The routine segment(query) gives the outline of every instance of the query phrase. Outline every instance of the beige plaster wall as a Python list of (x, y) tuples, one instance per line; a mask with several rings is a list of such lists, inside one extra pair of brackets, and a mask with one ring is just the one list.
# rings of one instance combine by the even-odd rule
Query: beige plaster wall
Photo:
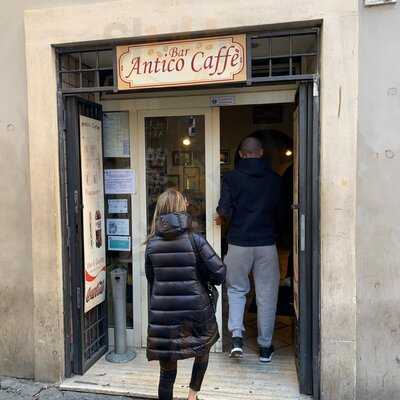
[(60, 224), (58, 180), (56, 92), (52, 44), (93, 41), (231, 28), (323, 19), (321, 113), (322, 201), (321, 227), (322, 241), (322, 385), (323, 399), (354, 399), (355, 381), (355, 184), (357, 113), (358, 1), (351, 0), (252, 0), (251, 5), (244, 1), (212, 0), (140, 0), (132, 1), (124, 0), (107, 3), (102, 7), (90, 5), (26, 12), (26, 44), (28, 64), (30, 160), (31, 169), (33, 242), (33, 275), (35, 294), (35, 357), (37, 378), (62, 376), (63, 345), (62, 326)]
[(399, 64), (400, 57), (398, 37), (400, 18), (400, 4), (364, 8), (360, 14), (360, 84), (357, 195), (357, 298), (357, 400), (377, 399), (382, 400), (392, 400), (400, 397), (400, 289), (399, 247), (400, 237), (400, 211), (399, 207), (400, 187), (397, 183), (400, 169), (400, 141), (399, 137), (400, 115), (400, 84), (398, 68), (393, 67)]
[[(30, 378), (35, 375), (34, 350), (34, 343), (46, 339), (38, 337), (34, 341), (34, 329), (33, 325), (34, 305), (31, 235), (31, 216), (29, 158), (26, 63), (25, 53), (24, 10), (34, 8), (53, 7), (65, 4), (95, 3), (97, 0), (15, 0), (2, 2), (0, 16), (0, 84), (2, 91), (0, 98), (0, 217), (1, 224), (0, 233), (0, 375)], [(47, 319), (43, 315), (38, 323), (45, 327), (55, 323), (51, 314)], [(48, 296), (48, 301), (58, 304), (59, 299), (51, 290)], [(50, 271), (43, 271), (43, 281), (48, 279), (48, 275), (53, 274), (57, 270), (53, 267)], [(59, 366), (55, 375), (50, 374), (48, 379), (58, 379), (60, 375)], [(46, 214), (46, 209), (42, 207), (41, 212)], [(54, 214), (48, 214), (47, 218), (51, 219)], [(40, 291), (47, 291), (44, 286)]]

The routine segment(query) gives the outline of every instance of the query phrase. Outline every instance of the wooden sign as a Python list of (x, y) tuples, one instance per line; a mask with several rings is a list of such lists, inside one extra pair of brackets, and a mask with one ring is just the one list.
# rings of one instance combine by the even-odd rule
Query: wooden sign
[(117, 46), (118, 90), (125, 90), (182, 86), (246, 81), (246, 35), (234, 35), (233, 36), (219, 37), (135, 45)]

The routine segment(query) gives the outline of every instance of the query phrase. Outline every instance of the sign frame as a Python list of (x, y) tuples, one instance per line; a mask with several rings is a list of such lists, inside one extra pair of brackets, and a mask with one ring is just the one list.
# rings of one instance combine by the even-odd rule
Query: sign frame
[[(150, 43), (116, 46), (116, 59), (117, 85), (119, 91), (145, 89), (200, 85), (243, 82), (247, 81), (247, 39), (246, 34), (237, 34), (221, 36)], [(135, 76), (142, 75), (142, 82), (135, 83), (134, 78), (130, 79), (132, 74)], [(169, 80), (155, 79), (155, 73), (168, 77)], [(130, 68), (129, 73), (125, 71), (125, 76), (121, 76), (125, 67)], [(144, 56), (152, 57), (153, 52), (156, 58), (148, 59)], [(197, 74), (200, 79), (191, 79)], [(209, 79), (200, 78), (208, 74)], [(177, 70), (172, 70), (174, 64)], [(230, 63), (231, 70), (227, 69)], [(136, 68), (136, 74), (132, 73)], [(240, 62), (234, 65), (236, 61)]]

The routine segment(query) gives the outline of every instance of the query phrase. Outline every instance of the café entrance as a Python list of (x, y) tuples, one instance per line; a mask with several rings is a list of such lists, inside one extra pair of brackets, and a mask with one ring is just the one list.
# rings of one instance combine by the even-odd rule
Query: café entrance
[[(65, 137), (66, 149), (67, 208), (69, 224), (77, 228), (69, 231), (70, 252), (72, 256), (70, 290), (73, 295), (69, 317), (72, 324), (68, 345), (74, 349), (69, 356), (69, 378), (61, 384), (64, 389), (155, 397), (159, 365), (145, 361), (148, 288), (144, 273), (144, 244), (157, 197), (166, 187), (176, 187), (188, 197), (196, 231), (204, 235), (217, 252), (224, 256), (224, 231), (213, 222), (220, 193), (222, 174), (234, 168), (236, 149), (241, 139), (261, 127), (278, 154), (277, 173), (282, 174), (292, 165), (292, 197), (290, 213), (293, 221), (292, 242), (280, 251), (282, 289), (291, 295), (281, 298), (288, 311), (277, 317), (276, 332), (276, 353), (271, 365), (260, 365), (251, 335), (255, 322), (251, 296), (249, 300), (245, 359), (239, 362), (228, 359), (226, 352), (229, 342), (226, 326), (227, 301), (223, 287), (217, 310), (217, 320), (222, 333), (220, 341), (214, 347), (207, 380), (202, 391), (202, 398), (298, 399), (301, 393), (318, 395), (319, 352), (318, 291), (319, 196), (318, 189), (319, 164), (318, 153), (318, 80), (306, 79), (282, 84), (193, 90), (167, 90), (155, 93), (72, 93), (64, 98)], [(88, 186), (101, 182), (102, 174), (105, 178), (93, 215), (96, 239), (92, 241), (99, 249), (104, 245), (106, 263), (104, 300), (87, 310), (81, 304), (91, 298), (84, 291), (82, 256), (85, 252), (85, 208), (85, 196)], [(128, 273), (127, 296), (127, 332), (128, 346), (136, 349), (138, 357), (128, 364), (116, 366), (105, 361), (104, 355), (113, 345), (113, 321), (109, 274), (115, 267), (124, 267)], [(185, 396), (190, 362), (185, 360), (178, 376), (176, 394), (181, 397)], [(85, 173), (85, 149), (97, 149), (95, 159), (89, 157), (89, 166), (101, 170), (96, 179)], [(85, 142), (89, 129), (96, 132), (96, 140)], [(288, 279), (289, 260), (291, 254), (293, 274)], [(103, 288), (95, 285), (92, 294)]]

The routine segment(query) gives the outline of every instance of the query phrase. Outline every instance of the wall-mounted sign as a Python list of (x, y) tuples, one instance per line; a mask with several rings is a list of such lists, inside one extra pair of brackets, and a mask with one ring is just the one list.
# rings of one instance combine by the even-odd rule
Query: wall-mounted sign
[(210, 99), (210, 106), (230, 106), (235, 105), (235, 96), (233, 95), (220, 95), (216, 96), (211, 96)]
[(81, 159), (83, 218), (83, 236), (84, 252), (85, 286), (84, 312), (87, 312), (105, 300), (106, 272), (105, 241), (104, 204), (103, 171), (102, 140), (102, 126), (100, 121), (82, 116), (80, 116), (80, 137)]
[(397, 0), (365, 0), (365, 5), (368, 6), (380, 5), (389, 4), (397, 3)]
[(129, 126), (129, 112), (120, 111), (118, 112), (109, 112), (103, 113), (103, 129), (104, 151), (104, 158), (130, 158)]
[(246, 80), (246, 35), (233, 35), (231, 36), (165, 42), (149, 44), (118, 46), (117, 50), (118, 90), (125, 90), (162, 87), (168, 87), (242, 81)]
[(131, 169), (106, 169), (104, 172), (105, 194), (128, 194), (135, 193), (135, 172)]

